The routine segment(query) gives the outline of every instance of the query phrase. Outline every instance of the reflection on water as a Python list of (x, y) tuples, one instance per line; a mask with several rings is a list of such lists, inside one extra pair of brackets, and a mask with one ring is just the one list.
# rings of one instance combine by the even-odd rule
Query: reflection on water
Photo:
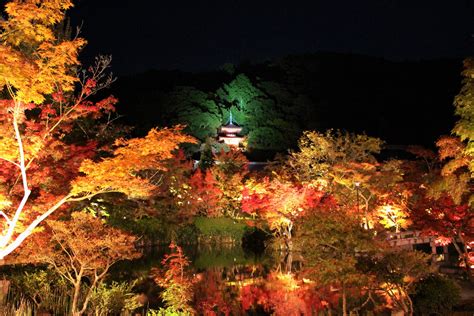
[[(318, 287), (313, 281), (305, 278), (297, 260), (293, 256), (286, 254), (275, 255), (263, 254), (258, 255), (244, 251), (239, 245), (225, 247), (190, 247), (184, 251), (191, 263), (188, 271), (193, 292), (192, 307), (197, 315), (317, 315), (319, 311), (338, 305), (339, 299), (338, 291), (327, 287)], [(148, 250), (144, 256), (138, 260), (118, 263), (111, 271), (108, 280), (109, 285), (113, 281), (117, 285), (135, 282), (131, 288), (143, 306), (133, 312), (122, 312), (121, 315), (146, 315), (148, 310), (157, 310), (164, 305), (160, 298), (160, 293), (163, 289), (156, 284), (152, 272), (153, 268), (162, 267), (162, 259), (169, 248), (163, 247)], [(8, 286), (10, 294), (3, 297), (4, 306), (10, 306), (11, 311), (21, 309), (23, 315), (28, 315), (39, 309), (46, 315), (54, 315), (67, 314), (69, 300), (64, 289), (61, 296), (53, 286), (51, 291), (56, 291), (52, 297), (61, 298), (63, 306), (49, 305), (36, 305), (31, 296), (31, 289)], [(21, 268), (10, 272), (11, 282), (16, 283), (18, 275), (25, 275)], [(92, 303), (91, 314), (100, 315), (111, 315), (105, 312), (97, 313), (99, 303)], [(119, 301), (110, 303), (116, 307)], [(100, 308), (111, 308), (104, 304)], [(27, 271), (33, 271), (30, 266)]]
[[(299, 275), (298, 262), (286, 262), (294, 259), (286, 254), (281, 256), (281, 260), (267, 254), (256, 255), (250, 252), (245, 252), (239, 245), (229, 247), (203, 247), (186, 249), (186, 254), (191, 261), (191, 271), (193, 279), (193, 307), (198, 315), (314, 315), (332, 304), (337, 304), (338, 300), (337, 292), (322, 288), (317, 288), (311, 280), (306, 279)], [(142, 258), (133, 262), (123, 263), (115, 268), (114, 275), (130, 279), (142, 277), (141, 283), (137, 285), (136, 290), (147, 294), (149, 300), (147, 306), (153, 309), (160, 308), (159, 291), (148, 273), (152, 267), (159, 266), (166, 249), (155, 249)]]

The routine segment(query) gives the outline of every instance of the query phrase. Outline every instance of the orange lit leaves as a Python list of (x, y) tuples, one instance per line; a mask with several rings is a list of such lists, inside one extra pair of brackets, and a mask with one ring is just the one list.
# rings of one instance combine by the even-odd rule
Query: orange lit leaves
[(124, 193), (133, 198), (143, 198), (150, 195), (154, 187), (148, 180), (139, 176), (139, 171), (154, 170), (161, 170), (165, 169), (163, 160), (171, 158), (173, 150), (177, 149), (179, 144), (184, 143), (194, 143), (195, 139), (182, 133), (182, 127), (178, 127), (158, 130), (152, 129), (146, 137), (128, 140), (123, 139), (116, 141), (117, 149), (113, 152), (114, 156), (110, 158), (105, 158), (97, 162), (90, 160), (85, 160), (81, 166), (80, 171), (85, 175), (76, 179), (73, 183), (72, 195), (86, 195), (95, 192), (105, 192), (116, 191)]
[(78, 52), (85, 44), (85, 40), (78, 38), (68, 41), (58, 41), (55, 35), (54, 25), (62, 20), (64, 16), (64, 10), (72, 6), (72, 2), (68, 0), (30, 0), (22, 1), (16, 0), (6, 4), (6, 11), (9, 18), (1, 23), (1, 37), (3, 41), (0, 47), (0, 86), (9, 85), (13, 88), (14, 100), (22, 102), (32, 102), (39, 104), (45, 100), (44, 95), (51, 94), (56, 91), (72, 91), (77, 80), (70, 67), (80, 65), (77, 56)]
[(243, 211), (250, 214), (257, 214), (268, 222), (271, 228), (278, 230), (292, 225), (294, 219), (304, 214), (306, 210), (313, 208), (320, 203), (324, 194), (308, 186), (297, 185), (290, 182), (277, 179), (265, 178), (258, 183), (248, 183), (243, 192), (242, 207)]

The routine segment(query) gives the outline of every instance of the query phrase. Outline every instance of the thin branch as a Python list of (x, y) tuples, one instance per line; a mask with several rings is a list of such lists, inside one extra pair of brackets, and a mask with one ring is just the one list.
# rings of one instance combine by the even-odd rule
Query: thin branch
[(7, 215), (2, 211), (0, 211), (0, 215), (4, 217), (8, 225), (10, 225), (11, 221)]
[(18, 167), (19, 168), (21, 168), (21, 166), (17, 163), (13, 161), (3, 157), (0, 157), (0, 159), (10, 163)]

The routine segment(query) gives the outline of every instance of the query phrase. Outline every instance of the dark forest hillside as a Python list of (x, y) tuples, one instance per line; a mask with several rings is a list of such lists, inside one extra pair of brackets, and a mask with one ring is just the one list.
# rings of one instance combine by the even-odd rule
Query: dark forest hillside
[(237, 66), (225, 65), (218, 71), (206, 73), (187, 73), (179, 71), (163, 71), (153, 70), (137, 75), (120, 78), (113, 87), (114, 93), (120, 100), (119, 110), (127, 123), (135, 126), (138, 135), (152, 127), (183, 123), (189, 126), (188, 131), (201, 139), (215, 134), (217, 126), (226, 121), (230, 109), (247, 132), (254, 147), (259, 149), (282, 150), (294, 146), (297, 138), (302, 130), (336, 128), (357, 132), (365, 131), (368, 135), (380, 137), (391, 144), (419, 144), (431, 146), (440, 135), (449, 133), (454, 122), (452, 101), (460, 88), (462, 60), (446, 60), (407, 62), (394, 62), (366, 56), (325, 53), (291, 56), (260, 64), (243, 63)]

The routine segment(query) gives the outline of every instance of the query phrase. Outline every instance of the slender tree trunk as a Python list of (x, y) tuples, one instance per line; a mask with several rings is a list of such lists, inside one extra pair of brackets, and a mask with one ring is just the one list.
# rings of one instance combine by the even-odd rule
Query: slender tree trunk
[(459, 233), (457, 237), (460, 239), (463, 244), (463, 248), (459, 245), (455, 239), (457, 238), (455, 236), (452, 241), (452, 242), (458, 254), (462, 259), (466, 267), (466, 273), (468, 278), (472, 281), (473, 279), (472, 272), (470, 266), (469, 260), (467, 256), (467, 250), (466, 245), (463, 238), (461, 234)]
[(348, 316), (347, 311), (347, 306), (346, 289), (344, 282), (342, 285), (342, 302), (343, 316)]
[(369, 213), (369, 199), (365, 199), (365, 210), (364, 214), (365, 218), (365, 224), (367, 231), (370, 228), (368, 215)]
[(289, 226), (287, 230), (287, 233), (285, 237), (285, 241), (286, 247), (288, 252), (291, 252), (293, 247), (292, 242), (292, 224), (289, 224)]
[(292, 271), (293, 255), (291, 250), (288, 250), (285, 258), (286, 270), (285, 272), (287, 273), (291, 273)]
[(77, 307), (80, 290), (80, 281), (79, 281), (74, 284), (74, 290), (72, 303), (71, 312), (72, 312), (74, 316), (79, 315), (80, 315), (78, 311), (77, 312)]
[[(94, 279), (89, 288), (84, 299), (84, 301), (82, 305), (82, 309), (79, 311), (79, 315), (81, 315), (85, 313), (87, 309), (90, 300), (93, 292), (102, 281), (109, 269), (112, 264), (109, 262), (101, 273), (97, 274), (97, 271), (94, 272)], [(181, 267), (182, 273), (182, 278), (184, 274), (184, 272), (183, 267), (182, 269)]]
[[(408, 292), (403, 289), (400, 286), (396, 285), (398, 296), (398, 301), (399, 301), (401, 306), (404, 313), (410, 315), (410, 316), (413, 315), (413, 312), (411, 304), (411, 300), (409, 297)], [(405, 295), (406, 296), (408, 303), (408, 307), (405, 300)], [(397, 297), (396, 293), (395, 296), (396, 297)]]
[(81, 281), (83, 273), (83, 269), (81, 266), (81, 268), (78, 275), (76, 275), (76, 279), (74, 285), (74, 290), (72, 304), (71, 311), (74, 316), (82, 315), (81, 314), (78, 310), (78, 303), (81, 287)]
[(463, 258), (466, 268), (466, 272), (468, 277), (470, 281), (474, 281), (473, 278), (471, 266), (469, 260), (468, 253), (469, 253), (466, 242), (462, 235), (460, 231), (458, 233), (458, 237), (463, 245), (463, 247), (464, 253)]
[(413, 307), (413, 303), (408, 293), (406, 293), (408, 303), (409, 311), (409, 315), (412, 316), (414, 314)]

